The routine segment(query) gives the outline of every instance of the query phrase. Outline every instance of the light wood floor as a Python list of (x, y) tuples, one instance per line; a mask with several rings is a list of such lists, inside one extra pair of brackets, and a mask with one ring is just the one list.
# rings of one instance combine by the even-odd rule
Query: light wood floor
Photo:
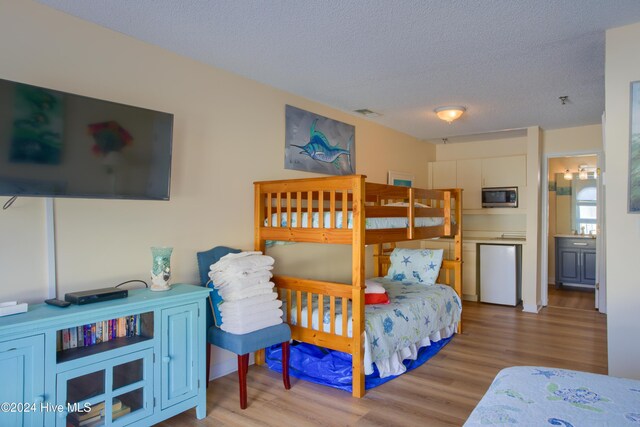
[(603, 373), (607, 373), (606, 317), (596, 311), (545, 308), (538, 314), (523, 313), (521, 309), (476, 303), (464, 303), (465, 332), (455, 337), (443, 350), (422, 366), (370, 391), (361, 399), (352, 398), (349, 393), (292, 378), (292, 390), (285, 391), (279, 374), (262, 367), (250, 366), (248, 377), (248, 408), (243, 411), (239, 408), (237, 376), (233, 374), (211, 382), (208, 391), (208, 417), (198, 422), (192, 409), (159, 425), (163, 426), (352, 426), (417, 426), (462, 425), (499, 370), (512, 365), (539, 365)]
[(548, 288), (548, 305), (552, 307), (560, 307), (585, 310), (595, 310), (595, 291), (591, 289), (572, 288), (562, 287), (556, 290), (555, 286), (550, 285)]

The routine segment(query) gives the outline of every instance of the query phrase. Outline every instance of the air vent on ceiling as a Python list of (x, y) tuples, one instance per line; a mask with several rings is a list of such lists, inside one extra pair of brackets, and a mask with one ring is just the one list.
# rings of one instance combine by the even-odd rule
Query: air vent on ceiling
[(383, 114), (378, 113), (368, 109), (356, 109), (358, 110), (354, 110), (354, 112), (361, 114), (367, 117), (378, 117), (382, 115)]

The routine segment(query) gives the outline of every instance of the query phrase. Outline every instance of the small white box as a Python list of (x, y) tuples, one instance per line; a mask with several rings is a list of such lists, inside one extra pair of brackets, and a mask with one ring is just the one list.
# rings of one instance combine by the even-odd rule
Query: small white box
[(3, 316), (11, 315), (26, 312), (28, 308), (28, 303), (22, 303), (18, 304), (17, 301), (11, 301), (9, 302), (0, 303), (0, 317)]

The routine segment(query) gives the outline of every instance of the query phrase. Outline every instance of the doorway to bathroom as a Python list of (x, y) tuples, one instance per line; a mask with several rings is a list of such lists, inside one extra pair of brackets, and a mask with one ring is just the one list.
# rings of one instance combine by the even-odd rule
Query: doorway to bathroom
[(604, 215), (600, 166), (600, 153), (583, 153), (574, 155), (548, 156), (546, 172), (547, 183), (546, 190), (546, 231), (547, 287), (542, 289), (542, 300), (545, 305), (577, 309), (605, 311), (603, 292), (600, 292), (604, 266), (602, 253), (604, 236), (602, 225)]

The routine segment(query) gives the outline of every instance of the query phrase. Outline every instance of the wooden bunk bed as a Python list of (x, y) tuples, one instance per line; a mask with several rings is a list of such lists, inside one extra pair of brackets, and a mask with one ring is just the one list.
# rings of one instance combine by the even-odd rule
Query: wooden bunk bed
[[(273, 280), (280, 296), (285, 301), (286, 317), (291, 327), (292, 339), (352, 354), (353, 397), (361, 397), (365, 394), (364, 373), (364, 336), (365, 245), (374, 245), (375, 276), (384, 276), (390, 264), (389, 253), (396, 242), (444, 237), (454, 237), (455, 247), (453, 259), (443, 261), (438, 282), (453, 287), (460, 298), (462, 294), (462, 254), (461, 189), (427, 190), (365, 182), (364, 175), (255, 182), (255, 249), (264, 252), (268, 241), (327, 243), (352, 245), (352, 285), (276, 275)], [(367, 229), (367, 219), (405, 219), (405, 226), (400, 228)], [(330, 331), (326, 332), (312, 328), (312, 316), (324, 319), (323, 302), (328, 300), (330, 309)], [(351, 338), (347, 333), (348, 316), (340, 316), (341, 335), (336, 334), (336, 305), (341, 304), (344, 310), (351, 303), (352, 329)], [(416, 219), (440, 219), (436, 226), (416, 226)], [(304, 303), (311, 307), (314, 296), (319, 301), (317, 313), (301, 311)], [(256, 355), (257, 363), (264, 363), (264, 352)], [(290, 320), (293, 301), (296, 321)], [(462, 320), (458, 324), (458, 332), (461, 332)], [(350, 219), (349, 227), (342, 226)], [(421, 203), (431, 207), (419, 207)], [(397, 206), (386, 206), (393, 202)]]

